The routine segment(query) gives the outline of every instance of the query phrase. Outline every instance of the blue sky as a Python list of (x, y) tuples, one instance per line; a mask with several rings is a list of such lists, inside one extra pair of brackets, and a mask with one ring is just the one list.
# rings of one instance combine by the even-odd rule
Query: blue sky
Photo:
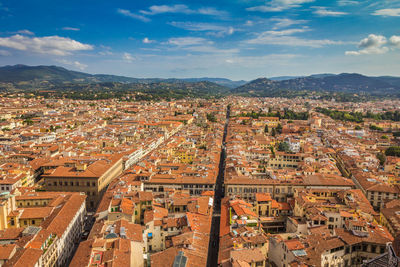
[(35, 65), (59, 65), (70, 69), (94, 73), (102, 73), (140, 77), (226, 77), (234, 80), (285, 75), (306, 75), (316, 73), (358, 72), (368, 75), (391, 75), (400, 76), (400, 0), (373, 1), (369, 0), (273, 0), (263, 1), (253, 0), (155, 1), (135, 1), (71, 0), (67, 1), (53, 0), (0, 0), (0, 65), (22, 64)]

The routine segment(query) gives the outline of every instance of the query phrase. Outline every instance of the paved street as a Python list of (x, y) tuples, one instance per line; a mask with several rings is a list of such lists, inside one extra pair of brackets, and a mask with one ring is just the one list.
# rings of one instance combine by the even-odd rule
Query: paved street
[(223, 184), (224, 178), (225, 158), (226, 154), (225, 149), (225, 143), (228, 123), (229, 121), (230, 107), (228, 106), (223, 138), (223, 146), (221, 152), (218, 177), (216, 181), (215, 192), (213, 213), (211, 229), (210, 234), (210, 238), (208, 254), (207, 266), (213, 267), (218, 265), (219, 240), (220, 226), (220, 219), (221, 199), (223, 196)]

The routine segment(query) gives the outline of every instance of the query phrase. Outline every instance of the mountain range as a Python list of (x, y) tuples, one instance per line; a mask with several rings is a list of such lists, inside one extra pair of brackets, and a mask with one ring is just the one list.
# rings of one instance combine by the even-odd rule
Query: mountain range
[(372, 77), (354, 73), (330, 74), (316, 74), (308, 76), (285, 76), (268, 78), (259, 78), (249, 82), (243, 81), (234, 81), (223, 78), (182, 78), (184, 79), (170, 78), (166, 79), (160, 78), (136, 78), (121, 76), (102, 74), (91, 74), (68, 70), (64, 68), (56, 66), (37, 66), (16, 65), (0, 67), (0, 89), (9, 89), (11, 84), (13, 88), (25, 89), (32, 88), (54, 88), (59, 89), (76, 87), (77, 88), (84, 88), (86, 84), (90, 84), (90, 88), (99, 88), (106, 83), (108, 89), (111, 82), (111, 88), (151, 91), (151, 88), (163, 88), (163, 90), (177, 90), (182, 91), (186, 88), (197, 92), (204, 91), (210, 94), (236, 94), (252, 96), (279, 96), (287, 92), (336, 92), (354, 94), (362, 93), (374, 95), (381, 95), (400, 96), (400, 77), (384, 76)]
[(278, 91), (305, 91), (328, 92), (336, 92), (357, 94), (358, 93), (365, 93), (375, 95), (398, 95), (400, 92), (400, 78), (398, 77), (385, 76), (377, 77), (370, 77), (355, 73), (343, 73), (338, 75), (332, 74), (324, 74), (301, 77), (279, 80), (275, 80), (264, 78), (259, 78), (236, 88), (232, 89), (232, 93), (247, 94), (255, 96), (269, 96)]
[(62, 67), (56, 66), (29, 66), (20, 64), (18, 65), (0, 67), (0, 82), (8, 83), (29, 82), (40, 82), (44, 81), (56, 84), (63, 83), (94, 83), (109, 82), (132, 83), (142, 83), (146, 84), (163, 82), (166, 83), (195, 82), (208, 81), (230, 88), (234, 88), (246, 83), (246, 81), (234, 81), (223, 78), (210, 78), (206, 77), (202, 78), (184, 78), (180, 79), (174, 78), (136, 78), (104, 74), (91, 74), (68, 70)]

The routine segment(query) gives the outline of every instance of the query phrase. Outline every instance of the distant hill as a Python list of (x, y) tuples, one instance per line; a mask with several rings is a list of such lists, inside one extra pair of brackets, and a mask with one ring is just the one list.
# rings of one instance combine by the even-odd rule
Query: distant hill
[(37, 66), (15, 65), (13, 66), (8, 66), (0, 67), (0, 82), (7, 83), (29, 83), (36, 84), (45, 82), (53, 84), (66, 83), (94, 83), (109, 82), (132, 83), (150, 83), (165, 82), (169, 83), (190, 82), (196, 82), (207, 81), (231, 88), (237, 87), (246, 83), (246, 81), (233, 81), (223, 78), (187, 78), (181, 79), (171, 78), (167, 79), (159, 78), (136, 78), (121, 76), (102, 74), (91, 74), (69, 70), (58, 66)]
[(390, 84), (394, 86), (400, 87), (400, 79), (399, 77), (387, 76), (382, 76), (378, 77), (374, 77), (377, 79), (385, 82)]
[(42, 80), (46, 80), (50, 81), (59, 82), (71, 81), (83, 79), (87, 79), (90, 75), (83, 73), (74, 71), (70, 71), (61, 67), (53, 66), (37, 66), (33, 67), (24, 65), (17, 65), (13, 66), (6, 66), (0, 68), (0, 82), (7, 82), (12, 83)]
[(134, 90), (151, 94), (189, 96), (219, 96), (231, 94), (237, 94), (249, 96), (267, 96), (272, 97), (277, 96), (292, 97), (313, 95), (317, 92), (319, 96), (324, 95), (344, 94), (349, 95), (361, 94), (377, 96), (391, 96), (400, 97), (400, 77), (385, 76), (375, 77), (370, 77), (355, 73), (329, 74), (315, 74), (308, 76), (284, 76), (268, 78), (261, 78), (248, 82), (242, 80), (234, 81), (223, 78), (184, 78), (180, 79), (174, 78), (139, 78), (102, 74), (91, 74), (69, 70), (58, 66), (37, 66), (15, 65), (0, 67), (0, 90), (39, 90), (48, 89), (72, 91), (77, 90)]
[(396, 95), (400, 94), (400, 78), (394, 77), (370, 77), (359, 74), (342, 73), (337, 75), (328, 74), (316, 75), (285, 80), (274, 81), (266, 78), (259, 78), (232, 90), (233, 93), (248, 94), (258, 96), (271, 96), (271, 94), (279, 94), (280, 91), (305, 91), (328, 92), (359, 93), (365, 93), (379, 95)]
[[(278, 76), (276, 77), (270, 77), (269, 79), (274, 81), (278, 81), (289, 80), (299, 78), (308, 77), (306, 76)], [(334, 76), (336, 74), (314, 74), (309, 76), (309, 77), (320, 78), (322, 78), (330, 76)]]
[(288, 80), (297, 78), (302, 77), (304, 76), (278, 76), (276, 77), (270, 77), (269, 80), (278, 81)]
[(220, 85), (225, 86), (229, 88), (234, 88), (238, 87), (247, 83), (247, 81), (241, 80), (237, 81), (233, 81), (229, 79), (223, 78), (211, 78), (206, 77), (202, 78), (186, 78), (180, 79), (189, 82), (193, 82), (206, 81), (215, 83)]

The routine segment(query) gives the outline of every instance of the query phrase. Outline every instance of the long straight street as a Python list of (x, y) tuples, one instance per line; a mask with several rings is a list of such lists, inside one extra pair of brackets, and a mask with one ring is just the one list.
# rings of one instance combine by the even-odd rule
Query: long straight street
[(208, 255), (207, 266), (213, 267), (218, 265), (219, 240), (220, 226), (220, 218), (221, 200), (224, 194), (223, 189), (224, 176), (225, 162), (226, 153), (225, 148), (225, 144), (230, 113), (230, 106), (228, 106), (227, 109), (225, 126), (224, 127), (223, 141), (221, 151), (219, 166), (219, 171), (215, 186), (214, 203), (212, 221), (210, 235), (210, 240), (209, 244)]

